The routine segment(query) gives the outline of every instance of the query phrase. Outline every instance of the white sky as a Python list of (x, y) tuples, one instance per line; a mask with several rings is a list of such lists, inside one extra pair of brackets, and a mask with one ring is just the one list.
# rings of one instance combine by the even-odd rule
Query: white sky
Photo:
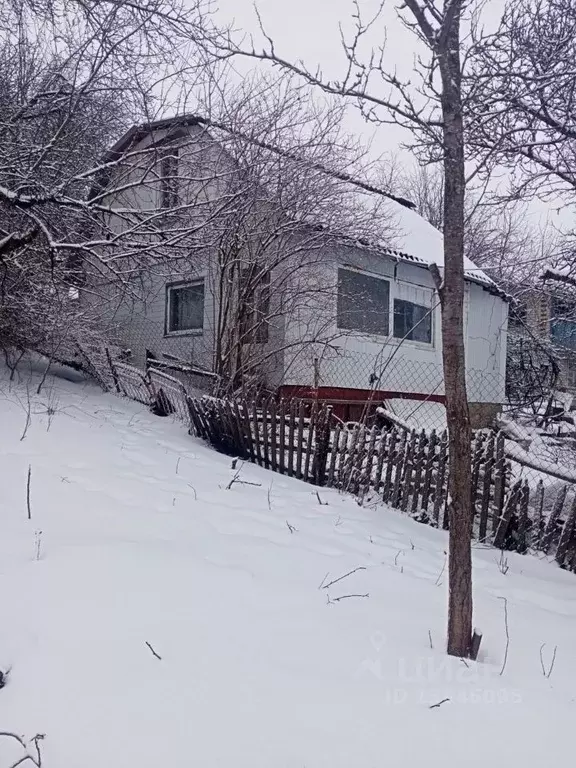
[[(340, 42), (339, 21), (348, 31), (353, 29), (352, 14), (354, 7), (352, 0), (257, 0), (257, 5), (266, 30), (274, 40), (277, 54), (293, 61), (302, 59), (310, 70), (319, 65), (325, 77), (341, 79), (346, 65)], [(373, 30), (367, 46), (376, 46), (385, 40), (386, 59), (390, 69), (395, 67), (399, 76), (410, 76), (419, 44), (414, 34), (405, 28), (399, 19), (397, 9), (401, 4), (396, 0), (387, 0), (381, 19)], [(346, 128), (351, 132), (371, 142), (375, 157), (384, 153), (397, 153), (405, 165), (411, 162), (411, 156), (400, 148), (402, 141), (410, 142), (409, 134), (397, 126), (385, 125), (378, 127), (367, 124), (356, 109), (351, 107), (348, 111)], [(215, 19), (222, 24), (234, 23), (235, 28), (254, 35), (256, 42), (261, 39), (253, 0), (216, 0), (220, 6)], [(489, 0), (485, 7), (485, 24), (489, 25), (498, 21), (504, 0)], [(542, 223), (550, 214), (551, 206), (536, 202), (529, 207), (535, 218)], [(364, 21), (373, 16), (379, 4), (378, 0), (359, 0)], [(553, 219), (555, 224), (567, 218), (567, 214), (558, 216), (554, 212)], [(258, 66), (255, 60), (250, 66)]]

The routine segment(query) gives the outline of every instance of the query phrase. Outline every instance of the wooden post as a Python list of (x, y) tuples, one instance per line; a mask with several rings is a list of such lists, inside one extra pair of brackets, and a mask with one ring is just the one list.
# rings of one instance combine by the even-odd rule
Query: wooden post
[(432, 477), (434, 466), (436, 459), (436, 446), (438, 442), (437, 434), (435, 429), (433, 429), (430, 435), (428, 443), (428, 449), (426, 455), (424, 479), (421, 502), (421, 508), (427, 513), (429, 501)]
[(414, 487), (412, 500), (411, 512), (414, 516), (417, 512), (420, 489), (428, 441), (425, 430), (422, 429), (418, 443), (418, 447), (415, 453), (414, 468)]
[(518, 520), (518, 536), (517, 551), (522, 554), (525, 554), (528, 548), (528, 533), (529, 519), (528, 515), (530, 491), (528, 482), (526, 479), (520, 493), (520, 498)]
[(576, 491), (574, 494), (570, 511), (563, 526), (559, 541), (555, 558), (557, 563), (564, 568), (566, 555), (570, 544), (574, 536), (576, 528)]
[(511, 490), (506, 501), (503, 513), (496, 530), (494, 538), (494, 546), (501, 550), (505, 542), (511, 518), (517, 506), (520, 492), (522, 487), (523, 482), (520, 478), (515, 484)]
[(568, 490), (568, 485), (564, 484), (560, 489), (555, 500), (554, 505), (542, 538), (542, 551), (548, 553), (554, 534), (557, 522), (562, 511)]

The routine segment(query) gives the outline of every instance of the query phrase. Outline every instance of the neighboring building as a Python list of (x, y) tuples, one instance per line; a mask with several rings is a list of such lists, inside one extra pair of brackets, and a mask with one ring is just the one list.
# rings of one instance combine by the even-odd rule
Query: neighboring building
[[(386, 399), (401, 398), (442, 403), (444, 399), (442, 367), (440, 309), (428, 265), (443, 263), (442, 235), (408, 207), (390, 203), (401, 231), (394, 248), (354, 240), (354, 232), (332, 234), (318, 227), (295, 223), (275, 239), (270, 238), (271, 217), (265, 226), (250, 212), (251, 231), (236, 254), (234, 279), (228, 265), (222, 266), (222, 247), (227, 213), (215, 217), (208, 230), (218, 236), (204, 236), (202, 246), (190, 239), (190, 257), (176, 262), (170, 270), (144, 267), (130, 278), (147, 284), (145, 299), (131, 298), (129, 291), (109, 301), (105, 314), (116, 323), (116, 333), (136, 364), (143, 365), (148, 357), (185, 364), (195, 371), (228, 372), (238, 386), (258, 385), (283, 395), (330, 401), (343, 419), (357, 418), (367, 402), (376, 405)], [(179, 118), (132, 130), (114, 146), (110, 158), (148, 147), (158, 147), (154, 176), (140, 193), (136, 187), (130, 190), (132, 203), (167, 209), (187, 201), (186, 216), (195, 217), (236, 177), (228, 157), (195, 118)], [(505, 297), (492, 280), (472, 263), (466, 260), (465, 322), (468, 390), (474, 427), (489, 424), (504, 402), (504, 392), (508, 306)], [(178, 188), (191, 141), (194, 145), (195, 178), (202, 178), (202, 191)], [(241, 318), (225, 326), (221, 316), (232, 306), (242, 308)], [(124, 193), (106, 197), (110, 207), (126, 205)], [(238, 361), (247, 348), (253, 353), (248, 366)], [(258, 244), (264, 230), (270, 239), (258, 255)]]
[(576, 393), (576, 281), (560, 271), (547, 269), (541, 275), (536, 286), (524, 287), (519, 291), (521, 298), (511, 316), (511, 333), (520, 337), (531, 337), (541, 345), (551, 359), (555, 361), (559, 369), (557, 389), (569, 392)]

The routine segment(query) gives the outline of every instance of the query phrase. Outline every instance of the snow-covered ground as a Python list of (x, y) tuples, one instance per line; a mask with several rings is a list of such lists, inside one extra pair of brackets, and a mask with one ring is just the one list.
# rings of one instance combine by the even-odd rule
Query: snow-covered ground
[[(43, 768), (327, 768), (507, 766), (537, 767), (572, 760), (576, 697), (576, 577), (536, 558), (508, 555), (508, 571), (502, 574), (494, 549), (475, 549), (475, 615), (484, 636), (479, 664), (445, 656), (446, 535), (378, 505), (359, 507), (351, 497), (320, 489), (321, 505), (313, 487), (246, 464), (234, 484), (230, 458), (217, 454), (186, 434), (182, 425), (153, 416), (140, 405), (102, 394), (90, 385), (51, 380), (38, 398), (26, 382), (11, 386), (0, 380), (0, 670), (10, 669), (7, 685), (0, 690), (0, 730), (31, 736), (43, 732)], [(16, 743), (0, 737), (0, 768), (11, 766), (22, 753)], [(509, 648), (503, 673), (506, 638), (503, 597), (507, 601)], [(27, 478), (29, 465), (31, 521), (27, 519)], [(29, 390), (31, 401), (30, 425), (26, 426)], [(321, 589), (353, 569), (362, 569)]]

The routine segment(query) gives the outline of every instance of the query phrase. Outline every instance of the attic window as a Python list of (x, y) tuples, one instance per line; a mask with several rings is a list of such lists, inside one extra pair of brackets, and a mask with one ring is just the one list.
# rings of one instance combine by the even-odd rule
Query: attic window
[(164, 152), (161, 161), (161, 166), (160, 170), (161, 182), (161, 207), (164, 209), (169, 209), (178, 205), (178, 147), (171, 147)]

